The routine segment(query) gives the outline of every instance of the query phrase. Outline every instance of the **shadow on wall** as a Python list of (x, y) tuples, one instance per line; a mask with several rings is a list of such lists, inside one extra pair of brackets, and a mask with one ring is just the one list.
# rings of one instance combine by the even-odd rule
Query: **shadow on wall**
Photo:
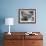
[(5, 17), (4, 16), (0, 16), (0, 46), (3, 46), (3, 35), (4, 33), (2, 31), (2, 26), (5, 22)]

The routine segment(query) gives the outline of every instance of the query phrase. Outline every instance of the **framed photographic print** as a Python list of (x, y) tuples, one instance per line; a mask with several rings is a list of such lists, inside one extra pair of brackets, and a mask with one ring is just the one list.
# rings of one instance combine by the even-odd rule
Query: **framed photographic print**
[(36, 23), (36, 9), (19, 9), (19, 23)]

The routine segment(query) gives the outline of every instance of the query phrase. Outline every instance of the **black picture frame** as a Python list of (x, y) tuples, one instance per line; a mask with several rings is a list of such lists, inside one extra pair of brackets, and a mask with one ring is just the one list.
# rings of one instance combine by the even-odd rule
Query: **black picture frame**
[(21, 23), (36, 23), (36, 9), (19, 9), (19, 17), (18, 22)]

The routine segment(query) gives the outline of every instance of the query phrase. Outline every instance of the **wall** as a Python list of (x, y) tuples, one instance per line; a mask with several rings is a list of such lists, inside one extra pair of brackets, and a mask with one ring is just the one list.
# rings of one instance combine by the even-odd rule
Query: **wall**
[[(45, 17), (46, 13), (46, 5), (45, 7), (46, 1), (44, 0), (45, 1), (37, 0), (1, 0), (1, 12), (0, 16), (4, 17), (3, 16), (6, 18), (7, 17), (13, 17), (15, 20), (15, 24), (11, 29), (11, 31), (38, 31), (45, 32), (46, 30), (46, 25), (45, 27), (46, 21), (45, 22), (46, 18), (46, 15)], [(20, 8), (27, 8), (31, 9), (32, 8), (36, 9), (36, 24), (19, 24), (18, 21), (18, 17), (19, 13), (18, 15), (18, 9), (22, 9)], [(1, 32), (9, 31), (6, 29), (9, 28), (5, 25), (3, 25), (1, 30), (3, 31)], [(6, 28), (6, 27), (7, 27), (8, 28)], [(13, 28), (14, 28), (14, 29), (13, 30)]]
[[(19, 32), (31, 31), (29, 32), (33, 31), (34, 32), (36, 31), (40, 32), (38, 31), (42, 32), (45, 36), (46, 35), (45, 31), (46, 33), (46, 1), (44, 0), (0, 0), (0, 17), (2, 18), (13, 17), (15, 20), (15, 25), (13, 26), (11, 26), (11, 31), (14, 32), (15, 31), (16, 32), (21, 31)], [(18, 15), (18, 9), (22, 9), (20, 8), (27, 8), (31, 9), (32, 8), (36, 9), (36, 24), (19, 24), (18, 21), (18, 17), (19, 13)], [(8, 33), (8, 26), (7, 26), (4, 24), (0, 24), (0, 31), (2, 32), (6, 32), (7, 31)], [(45, 38), (45, 40), (46, 40), (46, 39)], [(45, 43), (46, 45), (46, 42)]]
[[(15, 25), (11, 27), (11, 31), (36, 31), (45, 32), (46, 30), (46, 25), (45, 27), (46, 23), (45, 19), (46, 21), (46, 15), (45, 17), (46, 13), (46, 5), (45, 7), (46, 1), (44, 0), (45, 1), (37, 0), (1, 0), (1, 12), (0, 16), (5, 17), (5, 18), (8, 17), (13, 17), (15, 20)], [(18, 21), (18, 17), (19, 13), (18, 15), (18, 9), (22, 9), (20, 8), (27, 8), (31, 9), (32, 8), (36, 9), (36, 24), (19, 24)], [(2, 32), (9, 31), (7, 29), (9, 28), (5, 25), (2, 25), (2, 30), (1, 28)]]

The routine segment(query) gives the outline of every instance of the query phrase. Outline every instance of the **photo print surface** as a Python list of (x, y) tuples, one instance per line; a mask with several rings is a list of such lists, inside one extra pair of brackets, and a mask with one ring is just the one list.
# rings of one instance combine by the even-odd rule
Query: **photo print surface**
[(19, 22), (22, 23), (36, 23), (36, 9), (19, 9)]

